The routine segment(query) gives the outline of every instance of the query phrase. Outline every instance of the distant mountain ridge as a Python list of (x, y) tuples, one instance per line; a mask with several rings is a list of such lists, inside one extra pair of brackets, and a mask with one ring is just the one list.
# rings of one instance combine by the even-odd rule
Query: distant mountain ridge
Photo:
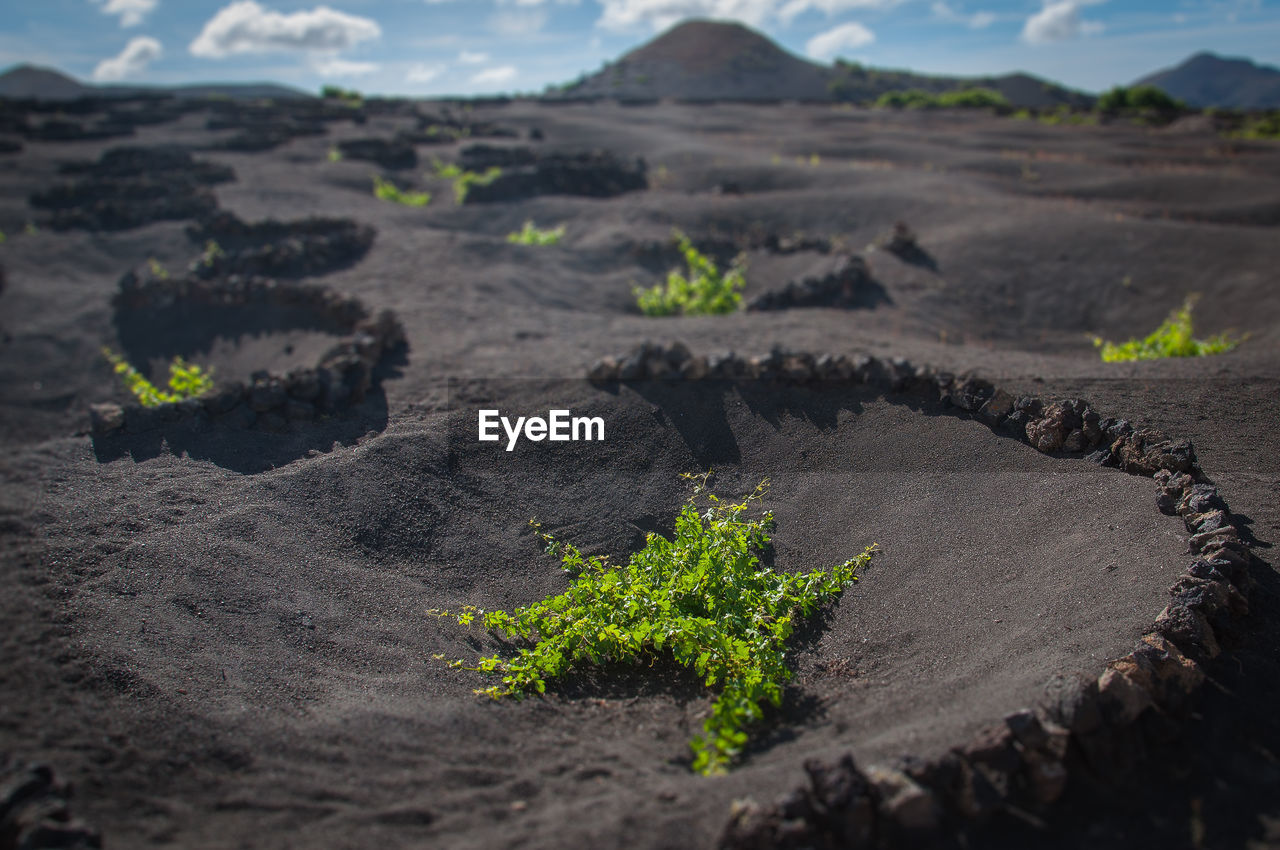
[(57, 70), (29, 65), (17, 65), (0, 74), (0, 97), (12, 99), (71, 100), (87, 97), (129, 97), (143, 95), (172, 95), (178, 97), (197, 97), (222, 96), (238, 99), (274, 98), (279, 99), (313, 97), (308, 92), (272, 83), (216, 83), (169, 86), (97, 85), (83, 83)]
[(557, 95), (576, 98), (719, 100), (871, 100), (888, 91), (915, 88), (937, 93), (978, 86), (997, 90), (1017, 106), (1048, 107), (1060, 104), (1089, 105), (1092, 97), (1025, 74), (975, 78), (931, 76), (902, 71), (886, 71), (838, 62), (833, 68), (792, 55), (761, 34), (738, 23), (698, 20), (682, 22), (598, 71), (562, 88)]
[(1224, 58), (1208, 52), (1202, 52), (1194, 55), (1176, 67), (1156, 72), (1137, 81), (1134, 85), (1153, 85), (1194, 107), (1221, 107), (1241, 109), (1280, 109), (1280, 70), (1240, 58)]

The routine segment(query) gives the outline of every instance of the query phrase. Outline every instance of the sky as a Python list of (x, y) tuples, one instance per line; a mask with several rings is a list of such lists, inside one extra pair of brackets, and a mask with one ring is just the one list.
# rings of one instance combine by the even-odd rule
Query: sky
[(593, 71), (683, 19), (694, 17), (739, 21), (762, 32), (791, 52), (826, 64), (838, 57), (872, 66), (965, 76), (1023, 71), (1091, 92), (1130, 82), (1205, 50), (1280, 67), (1280, 0), (327, 0), (29, 0), (13, 3), (0, 21), (0, 68), (23, 62), (54, 67), (85, 81), (150, 84), (269, 80), (316, 92), (322, 85), (337, 85), (370, 93), (421, 97), (536, 92)]

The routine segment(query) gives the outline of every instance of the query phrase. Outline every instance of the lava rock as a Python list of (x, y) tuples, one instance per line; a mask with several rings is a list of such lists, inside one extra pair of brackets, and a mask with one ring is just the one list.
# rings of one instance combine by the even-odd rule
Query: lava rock
[(119, 431), (125, 427), (125, 411), (120, 405), (111, 403), (102, 403), (90, 405), (90, 418), (92, 431), (99, 434), (104, 434)]
[(839, 258), (833, 269), (822, 275), (789, 281), (782, 289), (761, 293), (745, 304), (748, 311), (768, 311), (809, 307), (827, 307), (851, 309), (876, 306), (881, 291), (871, 278), (866, 262), (860, 257), (846, 255)]

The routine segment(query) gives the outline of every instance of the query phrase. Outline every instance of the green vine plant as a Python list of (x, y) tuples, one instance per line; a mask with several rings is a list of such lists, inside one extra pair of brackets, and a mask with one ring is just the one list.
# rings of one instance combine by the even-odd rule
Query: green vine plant
[(566, 675), (574, 666), (610, 662), (646, 663), (665, 655), (694, 670), (708, 688), (719, 688), (701, 733), (691, 741), (693, 771), (707, 775), (725, 772), (748, 743), (748, 730), (763, 719), (765, 705), (778, 706), (791, 673), (786, 664), (786, 645), (798, 620), (841, 594), (878, 550), (874, 544), (857, 556), (828, 570), (803, 573), (777, 572), (760, 563), (757, 553), (769, 545), (774, 519), (769, 511), (751, 519), (746, 512), (766, 494), (767, 479), (742, 501), (723, 501), (709, 491), (707, 474), (684, 474), (695, 486), (677, 518), (671, 540), (653, 532), (624, 568), (614, 568), (604, 556), (585, 556), (579, 549), (542, 531), (536, 520), (531, 524), (572, 578), (567, 591), (513, 611), (489, 611), (466, 605), (456, 612), (433, 610), (429, 613), (469, 626), (478, 619), (485, 629), (524, 643), (513, 654), (482, 657), (474, 666), (458, 659), (449, 666), (500, 676), (500, 684), (475, 690), (495, 699), (545, 693), (548, 681)]
[(687, 265), (688, 277), (675, 270), (669, 272), (665, 286), (660, 284), (650, 288), (633, 287), (633, 294), (642, 313), (647, 316), (694, 315), (724, 314), (738, 310), (742, 300), (741, 291), (745, 285), (744, 268), (737, 264), (725, 273), (720, 272), (713, 261), (699, 252), (687, 235), (677, 229), (672, 231)]
[(205, 370), (195, 364), (188, 364), (181, 356), (176, 356), (169, 366), (168, 390), (162, 390), (152, 383), (120, 355), (105, 346), (101, 352), (111, 364), (115, 373), (119, 376), (125, 387), (143, 407), (153, 407), (200, 396), (212, 389), (214, 383), (211, 370)]
[(225, 256), (225, 252), (215, 240), (210, 239), (206, 241), (205, 246), (198, 263), (207, 268), (212, 268), (221, 257)]
[(565, 234), (565, 226), (561, 225), (555, 228), (543, 229), (537, 228), (532, 220), (525, 220), (522, 230), (514, 232), (508, 234), (507, 239), (509, 243), (531, 246), (550, 246), (558, 244)]
[(472, 186), (487, 186), (491, 184), (501, 176), (503, 170), (499, 167), (495, 166), (487, 169), (482, 173), (465, 171), (455, 179), (453, 185), (456, 205), (461, 205), (465, 202)]
[(401, 190), (392, 182), (377, 175), (372, 176), (375, 197), (380, 200), (392, 202), (411, 207), (423, 207), (429, 204), (431, 199), (430, 193)]
[(472, 186), (488, 186), (501, 176), (503, 170), (497, 166), (490, 167), (483, 172), (476, 172), (463, 169), (455, 163), (445, 163), (438, 159), (433, 159), (433, 170), (436, 177), (452, 181), (456, 205), (464, 204)]
[(1100, 348), (1103, 362), (1119, 362), (1193, 356), (1204, 356), (1222, 353), (1233, 349), (1246, 337), (1235, 337), (1227, 333), (1218, 334), (1205, 339), (1196, 339), (1193, 335), (1192, 312), (1197, 297), (1191, 296), (1186, 299), (1181, 307), (1173, 311), (1155, 331), (1141, 339), (1131, 339), (1123, 343), (1107, 342), (1096, 336), (1093, 341), (1096, 348)]
[(159, 280), (169, 280), (170, 274), (165, 266), (159, 262), (156, 258), (152, 257), (147, 260), (149, 270), (152, 276)]

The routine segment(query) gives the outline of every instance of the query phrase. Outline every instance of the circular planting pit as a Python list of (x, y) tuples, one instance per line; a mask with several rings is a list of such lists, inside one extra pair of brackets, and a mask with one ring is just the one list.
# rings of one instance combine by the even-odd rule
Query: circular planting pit
[(418, 164), (418, 157), (412, 144), (401, 139), (366, 138), (339, 141), (337, 147), (343, 159), (369, 161), (389, 170), (403, 170), (415, 168)]
[[(1201, 616), (1220, 635), (1225, 608), (1193, 608), (1236, 595), (1235, 544), (1225, 531), (1196, 556), (1186, 555), (1188, 524), (1211, 525), (1216, 495), (1205, 490), (1190, 449), (1097, 416), (1085, 405), (1013, 400), (983, 382), (884, 361), (785, 354), (704, 361), (679, 346), (647, 346), (635, 381), (524, 381), (454, 383), (447, 410), (413, 413), (357, 448), (245, 477), (182, 467), (210, 489), (180, 525), (142, 526), (126, 552), (98, 559), (96, 581), (107, 589), (78, 600), (104, 659), (127, 664), (133, 694), (182, 692), (180, 712), (163, 700), (139, 699), (157, 753), (197, 730), (210, 754), (192, 753), (194, 771), (163, 783), (132, 771), (130, 788), (161, 806), (182, 800), (181, 821), (161, 816), (183, 843), (252, 840), (287, 830), (295, 841), (361, 841), (385, 828), (445, 846), (711, 846), (720, 837), (734, 800), (750, 795), (765, 805), (740, 812), (728, 836), (733, 846), (773, 846), (792, 828), (814, 844), (852, 840), (829, 824), (858, 824), (865, 808), (888, 841), (895, 819), (925, 810), (940, 824), (964, 810), (940, 771), (953, 747), (965, 747), (958, 788), (996, 788), (993, 804), (1031, 810), (1058, 792), (1071, 762), (1054, 748), (1144, 715), (1139, 691), (1167, 706), (1194, 679), (1192, 631)], [(428, 608), (513, 609), (564, 591), (569, 578), (528, 526), (533, 516), (560, 539), (623, 564), (651, 531), (667, 535), (689, 490), (678, 474), (712, 469), (715, 493), (740, 498), (766, 477), (776, 526), (763, 563), (783, 572), (827, 568), (879, 543), (880, 553), (836, 602), (800, 624), (787, 656), (794, 677), (729, 775), (713, 780), (690, 772), (689, 745), (710, 706), (710, 690), (672, 664), (591, 667), (549, 684), (545, 697), (494, 701), (474, 696), (492, 680), (446, 663), (511, 649), (479, 629), (428, 615)], [(546, 416), (552, 407), (604, 420), (603, 441), (477, 441), (478, 411), (494, 409), (509, 417)], [(1106, 725), (1073, 727), (1058, 713), (1015, 714), (1045, 702), (1046, 685), (1087, 680)], [(849, 751), (865, 764), (888, 765), (907, 752), (936, 773), (813, 767), (816, 785), (771, 808), (800, 779), (799, 763)], [(342, 771), (324, 770), (323, 818), (308, 780), (281, 783), (278, 766), (341, 754)], [(136, 829), (108, 788), (83, 813), (125, 844)], [(138, 476), (122, 464), (99, 468), (107, 494), (126, 484), (131, 502), (167, 485), (167, 475)], [(88, 495), (73, 477), (52, 485), (70, 525)], [(1020, 718), (986, 750), (965, 743), (1006, 715)], [(1156, 510), (1155, 495), (1176, 500), (1185, 521)], [(1121, 661), (1145, 635), (1152, 654)], [(1204, 578), (1179, 579), (1194, 557)], [(1186, 605), (1164, 607), (1175, 582)]]
[[(915, 846), (1001, 813), (1035, 812), (1059, 799), (1073, 771), (1105, 777), (1135, 762), (1149, 740), (1159, 740), (1206, 679), (1200, 664), (1216, 657), (1238, 634), (1256, 562), (1234, 517), (1198, 464), (1192, 445), (1100, 415), (1079, 399), (1048, 403), (1030, 396), (1016, 399), (987, 382), (896, 361), (776, 351), (762, 357), (695, 356), (679, 344), (643, 345), (621, 358), (605, 358), (591, 367), (590, 380), (607, 388), (619, 381), (658, 381), (658, 396), (702, 385), (715, 394), (719, 387), (763, 384), (775, 394), (813, 393), (827, 386), (866, 386), (929, 416), (949, 412), (1044, 455), (1086, 464), (1017, 482), (1002, 477), (1001, 450), (978, 453), (988, 471), (968, 470), (965, 491), (936, 498), (927, 486), (895, 497), (919, 461), (932, 482), (963, 465), (964, 453), (953, 442), (941, 456), (918, 455), (900, 445), (909, 423), (880, 420), (868, 458), (890, 460), (895, 472), (856, 500), (864, 512), (895, 504), (916, 518), (916, 535), (898, 537), (899, 549), (920, 546), (919, 530), (956, 513), (985, 517), (979, 527), (942, 533), (959, 546), (977, 540), (984, 554), (956, 552), (954, 572), (941, 572), (916, 552), (907, 571), (888, 576), (881, 562), (873, 579), (858, 588), (867, 595), (857, 629), (889, 656), (855, 662), (857, 643), (832, 668), (864, 682), (863, 700), (831, 712), (837, 731), (848, 736), (845, 757), (833, 762), (829, 753), (804, 763), (809, 781), (767, 805), (737, 806), (721, 838), (721, 847), (804, 846)], [(1144, 511), (1150, 524), (1132, 527), (1134, 546), (1109, 537)], [(1131, 485), (1099, 478), (1089, 467), (1110, 467), (1130, 474)], [(1131, 504), (1107, 503), (1112, 485), (1129, 489)], [(867, 463), (842, 452), (839, 462), (866, 469)], [(1029, 473), (1040, 464), (1029, 456), (1016, 462)], [(840, 533), (819, 515), (819, 532)], [(1056, 508), (1041, 499), (1048, 492), (1062, 500)], [(1010, 528), (1018, 532), (1006, 545), (998, 540)], [(1067, 525), (1045, 524), (1048, 512)]]
[[(746, 287), (742, 309), (757, 312), (816, 307), (844, 309), (870, 309), (892, 302), (883, 285), (876, 280), (862, 257), (837, 248), (828, 239), (800, 234), (789, 236), (764, 232), (752, 232), (733, 236), (703, 235), (690, 239), (693, 247), (723, 272), (738, 264), (743, 264)], [(629, 252), (631, 259), (651, 274), (662, 275), (674, 268), (684, 274), (686, 262), (675, 239), (632, 242)]]
[(259, 469), (314, 448), (316, 439), (328, 446), (386, 426), (385, 402), (378, 391), (375, 408), (353, 418), (346, 414), (366, 409), (382, 373), (403, 357), (406, 342), (399, 322), (389, 309), (375, 315), (357, 299), (317, 285), (278, 282), (267, 278), (235, 275), (214, 279), (141, 278), (131, 271), (122, 278), (114, 303), (117, 334), (127, 359), (146, 374), (160, 375), (175, 354), (212, 370), (217, 386), (200, 397), (154, 406), (101, 404), (91, 407), (93, 435), (100, 460), (159, 451), (158, 441), (168, 441), (170, 449), (219, 459), (219, 447), (237, 448), (227, 434), (251, 431), (299, 438), (286, 441), (257, 442), (237, 453), (237, 465), (256, 463)]
[(228, 167), (196, 160), (185, 150), (171, 146), (114, 148), (107, 151), (96, 162), (67, 164), (61, 173), (77, 178), (32, 195), (29, 200), (33, 207), (51, 211), (44, 223), (56, 229), (119, 230), (134, 228), (156, 221), (196, 218), (209, 215), (217, 208), (216, 199), (206, 187), (235, 180), (234, 172)]
[(210, 104), (212, 115), (206, 120), (206, 130), (237, 130), (235, 134), (208, 147), (215, 149), (248, 152), (267, 151), (298, 137), (325, 135), (329, 123), (345, 120), (363, 123), (365, 114), (363, 110), (322, 100), (304, 99), (300, 98), (263, 103), (237, 101), (215, 102)]
[(234, 274), (274, 277), (298, 277), (321, 274), (348, 267), (359, 261), (373, 244), (376, 230), (348, 219), (314, 218), (285, 222), (270, 220), (253, 223), (244, 222), (230, 212), (221, 211), (185, 229), (189, 238), (200, 245), (216, 243), (218, 250), (207, 254), (191, 264), (191, 274), (208, 279)]
[(487, 168), (493, 165), (504, 169), (493, 180), (469, 186), (464, 203), (488, 203), (520, 200), (543, 195), (563, 195), (602, 198), (614, 197), (630, 192), (648, 188), (647, 168), (643, 159), (628, 161), (604, 150), (573, 153), (551, 153), (539, 154), (533, 164), (505, 168), (497, 163), (506, 158), (506, 154), (493, 154), (487, 158), (473, 153), (470, 160), (476, 168)]

